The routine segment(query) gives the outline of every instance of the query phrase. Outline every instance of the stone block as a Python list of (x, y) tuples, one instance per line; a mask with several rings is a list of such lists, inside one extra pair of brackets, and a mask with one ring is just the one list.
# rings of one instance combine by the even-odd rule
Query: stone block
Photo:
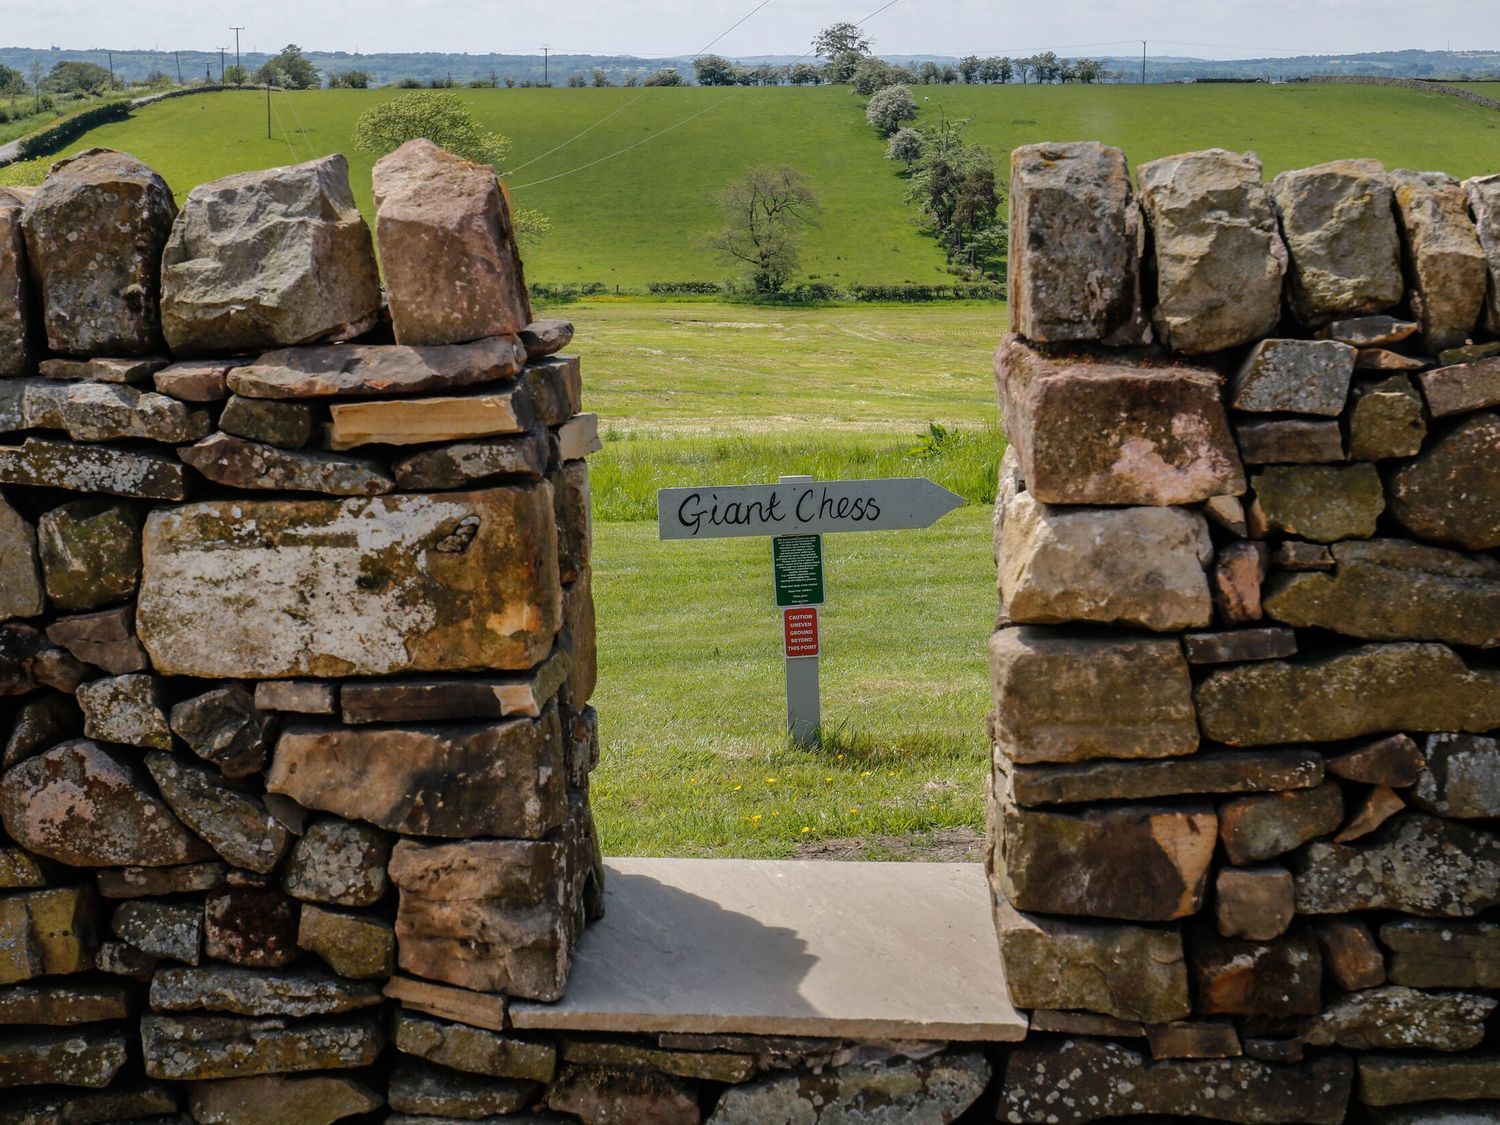
[(1257, 863), (1292, 850), (1309, 841), (1335, 832), (1343, 818), (1342, 790), (1335, 782), (1312, 789), (1239, 797), (1223, 802), (1219, 809), (1219, 831), (1228, 857), (1235, 865)]
[(162, 968), (157, 971), (151, 983), (149, 1000), (152, 1010), (173, 1012), (210, 1011), (245, 1016), (283, 1016), (303, 1018), (347, 1013), (380, 1005), (382, 995), (377, 985), (348, 981), (326, 973), (307, 970), (281, 972), (217, 965), (200, 968)]
[(1334, 419), (1276, 418), (1238, 422), (1234, 427), (1242, 459), (1247, 465), (1337, 463), (1345, 461), (1343, 434), (1338, 421)]
[(56, 1031), (30, 1029), (0, 1037), (0, 1088), (46, 1084), (97, 1089), (108, 1086), (125, 1065), (129, 1055), (128, 1040), (124, 1030), (108, 1025)]
[(582, 410), (582, 380), (579, 356), (555, 356), (540, 360), (530, 359), (521, 374), (521, 381), (526, 390), (534, 416), (539, 424), (545, 426), (561, 426)]
[(387, 979), (395, 972), (395, 934), (391, 924), (379, 918), (355, 913), (326, 909), (306, 902), (301, 908), (297, 939), (298, 946), (318, 956), (337, 974), (348, 979)]
[(1322, 968), (1320, 951), (1309, 929), (1297, 925), (1274, 941), (1251, 941), (1224, 937), (1205, 929), (1190, 937), (1189, 956), (1197, 1014), (1217, 1015), (1284, 1017), (1291, 1015), (1315, 1015), (1320, 1011)]
[(1206, 626), (1211, 620), (1212, 606), (1205, 568), (1214, 555), (1206, 521), (1200, 514), (1179, 508), (1150, 507), (1081, 509), (1041, 504), (1030, 492), (1022, 492), (1008, 505), (1000, 529), (998, 559), (1000, 596), (1012, 621), (1022, 624), (1099, 623), (1141, 627), (1163, 632)]
[(533, 422), (528, 401), (516, 386), (465, 395), (433, 396), (416, 399), (365, 400), (336, 403), (330, 407), (331, 422), (326, 431), (328, 446), (337, 452), (372, 444), (401, 446), (463, 440), (524, 433)]
[(1500, 725), (1500, 671), (1478, 665), (1471, 667), (1452, 649), (1440, 644), (1397, 643), (1364, 645), (1302, 662), (1270, 661), (1214, 669), (1194, 691), (1199, 719), (1206, 738), (1236, 746), (1258, 746), (1308, 741), (1335, 741), (1396, 730), (1485, 732)]
[(1355, 349), (1337, 342), (1287, 339), (1266, 339), (1256, 344), (1232, 379), (1229, 394), (1230, 404), (1237, 410), (1253, 412), (1284, 412), (1337, 418), (1345, 408), (1355, 365)]
[(38, 984), (18, 984), (0, 989), (0, 1025), (68, 1026), (129, 1018), (135, 1009), (131, 993), (121, 983), (75, 984), (67, 982), (47, 982)]
[(1264, 627), (1185, 635), (1182, 639), (1185, 654), (1189, 665), (1207, 665), (1277, 659), (1296, 655), (1298, 650), (1295, 633), (1290, 629), (1275, 627)]
[(100, 382), (68, 382), (41, 380), (28, 383), (23, 393), (23, 417), (28, 428), (64, 431), (74, 441), (89, 442), (136, 440), (173, 444), (198, 440), (213, 427), (208, 412), (190, 409), (177, 399), (125, 385)]
[(278, 1017), (254, 1018), (150, 1014), (141, 1018), (141, 1043), (148, 1077), (186, 1081), (362, 1067), (375, 1063), (385, 1040), (375, 1015), (316, 1022), (297, 1022)]
[(1294, 917), (1294, 881), (1289, 870), (1277, 866), (1227, 867), (1217, 873), (1215, 888), (1215, 907), (1218, 930), (1223, 937), (1271, 942), (1286, 932)]
[(140, 544), (142, 514), (132, 505), (101, 500), (77, 500), (47, 511), (37, 523), (38, 543), (48, 599), (61, 611), (72, 613), (96, 609), (133, 596), (139, 582), (141, 565)]
[(280, 1125), (291, 1120), (300, 1125), (324, 1125), (379, 1109), (386, 1103), (381, 1095), (345, 1076), (324, 1074), (301, 1077), (273, 1075), (194, 1082), (188, 1088), (188, 1109), (197, 1125)]
[(172, 735), (165, 712), (163, 683), (156, 677), (145, 674), (129, 674), (90, 681), (77, 689), (77, 701), (84, 714), (84, 732), (86, 737), (102, 741), (150, 749), (171, 749)]
[(271, 728), (269, 719), (257, 709), (250, 691), (238, 685), (215, 689), (177, 704), (170, 710), (169, 723), (173, 731), (200, 758), (214, 765), (230, 778), (248, 777), (264, 769), (271, 743)]
[[(556, 577), (556, 537), (550, 489), (535, 487), (338, 501), (216, 501), (154, 511), (145, 524), (146, 561), (136, 619), (141, 639), (161, 672), (215, 678), (375, 675), (412, 671), (472, 671), (484, 668), (531, 669), (549, 653), (561, 622), (561, 596)], [(201, 628), (204, 619), (216, 622), (212, 632)]]
[(1388, 315), (1372, 315), (1338, 320), (1326, 324), (1315, 333), (1319, 339), (1333, 340), (1359, 348), (1387, 348), (1409, 339), (1420, 331), (1420, 325), (1414, 321), (1398, 319)]
[(204, 905), (204, 943), (206, 955), (211, 959), (254, 968), (273, 968), (290, 964), (297, 956), (296, 939), (298, 916), (297, 903), (275, 889), (252, 886), (229, 886), (215, 891), (206, 898)]
[(1466, 416), (1457, 425), (1428, 444), (1419, 458), (1393, 472), (1389, 488), (1391, 515), (1418, 538), (1470, 550), (1485, 550), (1500, 547), (1500, 455), (1500, 412), (1482, 412)]
[(1466, 363), (1427, 370), (1417, 377), (1423, 396), (1434, 417), (1443, 417), (1500, 406), (1500, 355)]
[(37, 533), (36, 528), (0, 497), (0, 621), (16, 618), (36, 617), (42, 614), (46, 605), (42, 571), (39, 561)]
[(394, 490), (394, 481), (379, 463), (371, 459), (314, 451), (294, 451), (221, 433), (217, 433), (179, 452), (181, 460), (210, 481), (237, 489), (308, 492), (334, 496), (381, 496)]
[(1243, 1053), (1240, 1037), (1233, 1022), (1229, 1020), (1194, 1020), (1147, 1027), (1146, 1035), (1153, 1059), (1216, 1059), (1240, 1057)]
[(1143, 316), (1140, 267), (1146, 231), (1133, 195), (1125, 155), (1118, 149), (1091, 142), (1021, 146), (1013, 151), (1009, 200), (1013, 250), (1010, 260), (1009, 288), (1012, 329), (1036, 342), (1095, 341), (1114, 347), (1149, 342), (1150, 333)]
[(1478, 994), (1458, 992), (1440, 993), (1424, 992), (1394, 984), (1361, 991), (1337, 1001), (1304, 1026), (1300, 1034), (1310, 1047), (1336, 1046), (1361, 1051), (1417, 1048), (1453, 1052), (1469, 1050), (1479, 1046), (1485, 1036), (1485, 1021), (1500, 1001)]
[(1254, 154), (1212, 149), (1142, 163), (1137, 172), (1141, 202), (1151, 228), (1155, 251), (1158, 304), (1152, 320), (1164, 344), (1177, 353), (1196, 354), (1224, 350), (1264, 337), (1274, 330), (1280, 318), (1282, 281), (1289, 260), (1262, 177), (1262, 164)]
[(1334, 838), (1335, 842), (1341, 844), (1349, 843), (1368, 835), (1405, 808), (1405, 800), (1389, 787), (1379, 786), (1367, 794), (1357, 813)]
[(21, 224), (22, 207), (31, 194), (29, 189), (7, 188), (0, 192), (0, 379), (29, 376), (32, 372), (37, 342), (35, 338), (36, 300), (27, 263), (24, 236)]
[(1348, 415), (1348, 454), (1351, 461), (1374, 461), (1415, 456), (1420, 452), (1428, 430), (1421, 400), (1408, 375), (1398, 374), (1377, 380), (1361, 382), (1354, 387), (1352, 406)]
[(1380, 925), (1380, 941), (1392, 951), (1390, 978), (1393, 983), (1418, 988), (1500, 988), (1500, 924), (1485, 922), (1432, 921), (1400, 918)]
[(173, 353), (183, 356), (245, 351), (349, 338), (373, 326), (380, 304), (380, 283), (368, 229), (355, 204), (343, 155), (333, 154), (306, 163), (240, 173), (193, 187), (174, 223), (161, 263), (161, 312), (164, 334)]
[[(448, 1068), (474, 1074), (549, 1083), (556, 1074), (558, 1049), (553, 1043), (524, 1038), (403, 1011), (396, 1018), (394, 1040), (397, 1050)], [(579, 1060), (600, 1063), (599, 1059)]]
[(1251, 624), (1262, 619), (1262, 587), (1268, 570), (1269, 550), (1263, 542), (1241, 540), (1220, 548), (1214, 561), (1212, 580), (1213, 601), (1220, 622), (1229, 625)]
[(1332, 917), (1318, 920), (1315, 930), (1326, 971), (1339, 988), (1352, 992), (1385, 984), (1387, 977), (1384, 956), (1367, 926), (1358, 919)]
[(1282, 173), (1271, 182), (1270, 191), (1290, 257), (1288, 294), (1291, 307), (1303, 324), (1315, 327), (1350, 314), (1378, 313), (1397, 305), (1404, 296), (1400, 242), (1393, 210), (1393, 192), (1380, 162), (1372, 160), (1345, 160)]
[(1176, 641), (1145, 637), (1106, 638), (1062, 635), (1030, 627), (999, 629), (990, 639), (989, 659), (996, 734), (1002, 752), (1016, 763), (1075, 762), (1103, 758), (1161, 758), (1191, 754), (1199, 744), (1187, 664)]
[(1400, 789), (1416, 785), (1425, 767), (1425, 758), (1415, 742), (1403, 733), (1379, 739), (1327, 759), (1327, 770), (1334, 775), (1351, 781)]
[(515, 337), (503, 334), (463, 344), (423, 347), (353, 344), (290, 348), (264, 353), (253, 363), (233, 368), (226, 377), (229, 389), (238, 395), (254, 398), (288, 399), (381, 397), (450, 390), (505, 380), (521, 371), (526, 354)]
[(375, 163), (373, 174), (377, 233), (396, 338), (402, 344), (448, 344), (522, 331), (532, 319), (507, 199), (491, 167), (460, 158), (421, 138), (407, 142)]
[(1414, 805), (1440, 816), (1463, 819), (1486, 819), (1500, 817), (1500, 738), (1453, 734), (1432, 734), (1427, 737), (1425, 745), (1426, 766), (1409, 795)]
[(83, 664), (92, 665), (114, 677), (145, 671), (149, 666), (149, 660), (134, 631), (134, 612), (132, 606), (127, 605), (91, 613), (58, 618), (47, 627), (47, 639)]
[(1111, 925), (1019, 913), (1002, 899), (997, 904), (997, 925), (1007, 982), (1013, 1002), (1022, 1009), (1078, 1009), (1122, 1019), (1155, 1024), (1186, 1018), (1191, 1011), (1186, 963), (1181, 933), (1176, 927)]
[(292, 836), (284, 826), (268, 812), (263, 800), (247, 785), (228, 780), (214, 767), (171, 754), (155, 752), (148, 755), (145, 763), (161, 795), (177, 817), (233, 866), (266, 875), (276, 868), (292, 843)]
[(1344, 539), (1366, 539), (1374, 535), (1379, 517), (1387, 506), (1380, 476), (1372, 464), (1360, 463), (1345, 466), (1319, 465), (1270, 466), (1252, 475), (1251, 486), (1254, 495), (1250, 518), (1252, 527), (1327, 544)]
[(526, 349), (528, 357), (534, 360), (555, 354), (568, 345), (574, 334), (574, 325), (569, 321), (558, 319), (544, 319), (534, 321), (521, 330), (519, 336)]
[(1410, 280), (1410, 301), (1430, 353), (1465, 344), (1479, 321), (1484, 301), (1488, 269), (1485, 254), (1470, 216), (1468, 195), (1457, 180), (1442, 173), (1398, 170), (1389, 174)]
[[(432, 727), (326, 728), (301, 723), (289, 724), (279, 738), (266, 784), (269, 791), (289, 796), (304, 806), (367, 822), (403, 834), (449, 837), (501, 836), (540, 839), (564, 821), (566, 811), (561, 733), (555, 710), (549, 709), (540, 720), (519, 719), (489, 724), (458, 724)], [(363, 763), (358, 775), (347, 770), (352, 754)], [(451, 779), (461, 775), (465, 783), (455, 790)]]
[(1500, 1057), (1489, 1055), (1450, 1057), (1423, 1055), (1365, 1055), (1358, 1060), (1359, 1074), (1358, 1099), (1367, 1106), (1401, 1105), (1438, 1100), (1474, 1101), (1478, 1099), (1500, 1098)]
[(1136, 800), (1185, 795), (1303, 790), (1319, 786), (1323, 780), (1323, 761), (1317, 753), (1301, 750), (1202, 753), (1188, 757), (1162, 761), (1107, 761), (1068, 765), (1016, 765), (1009, 769), (1010, 791), (1017, 804), (1028, 806), (1121, 800)]
[(313, 821), (294, 845), (282, 879), (284, 889), (299, 900), (343, 906), (367, 906), (375, 904), (383, 897), (388, 884), (386, 871), (391, 845), (387, 835), (371, 825), (325, 816)]
[(1016, 336), (1006, 336), (995, 355), (995, 367), (1001, 412), (1012, 448), (1016, 450), (1027, 490), (1043, 503), (1159, 506), (1189, 504), (1245, 491), (1244, 474), (1220, 396), (1220, 378), (1211, 370), (1139, 360), (1127, 362), (1111, 357), (1044, 353)]
[(1427, 917), (1469, 917), (1500, 903), (1500, 836), (1412, 811), (1394, 819), (1366, 841), (1354, 846), (1317, 841), (1294, 861), (1298, 913), (1338, 914), (1387, 909)]
[(1492, 334), (1500, 334), (1500, 174), (1470, 178), (1463, 183), (1475, 223), (1477, 235), (1486, 258), (1488, 277), (1488, 290), (1484, 306), (1482, 322)]
[(177, 210), (170, 189), (154, 171), (130, 155), (96, 147), (55, 163), (40, 189), (28, 200), (22, 213), (28, 264), (39, 291), (48, 348), (55, 353), (79, 356), (140, 356), (161, 350), (162, 337), (158, 299), (162, 254)]
[(186, 498), (186, 472), (176, 458), (157, 453), (28, 437), (22, 446), (0, 448), (0, 483), (177, 502)]

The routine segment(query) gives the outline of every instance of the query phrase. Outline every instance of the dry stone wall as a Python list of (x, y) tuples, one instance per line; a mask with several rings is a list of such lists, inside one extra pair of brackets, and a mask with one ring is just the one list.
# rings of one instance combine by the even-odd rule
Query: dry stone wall
[(556, 1066), (555, 1046), (483, 1037), (473, 1026), (503, 1029), (507, 998), (558, 999), (585, 921), (602, 909), (602, 864), (588, 807), (588, 776), (598, 756), (587, 457), (599, 445), (565, 322), (533, 321), (507, 207), (493, 172), (415, 140), (376, 164), (374, 178), (384, 291), (370, 232), (354, 205), (343, 157), (234, 176), (193, 189), (179, 209), (162, 177), (128, 154), (95, 149), (56, 164), (39, 189), (0, 189), (0, 1104), (3, 1122), (103, 1122), (190, 1113), (196, 1122), (322, 1122), (395, 1110), (473, 1118), (523, 1107)]
[(1006, 973), (1015, 1003), (1033, 1013), (1031, 1038), (1005, 1058), (997, 1096), (1001, 1121), (1069, 1123), (1153, 1113), (1238, 1122), (1444, 1121), (1500, 1119), (1494, 934), (1500, 931), (1500, 264), (1500, 175), (1460, 182), (1356, 159), (1285, 173), (1266, 184), (1255, 156), (1212, 150), (1152, 161), (1130, 178), (1122, 152), (1096, 144), (1040, 144), (1015, 151), (1012, 184), (1012, 330), (996, 352), (997, 391), (1010, 440), (994, 515), (1001, 615), (989, 649), (994, 708), (989, 860)]

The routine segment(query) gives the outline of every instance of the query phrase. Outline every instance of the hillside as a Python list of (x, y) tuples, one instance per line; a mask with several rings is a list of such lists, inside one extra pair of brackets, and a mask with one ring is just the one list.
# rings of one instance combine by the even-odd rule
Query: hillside
[[(455, 91), (486, 125), (513, 138), (510, 183), (519, 204), (548, 212), (555, 231), (526, 254), (531, 279), (640, 287), (650, 282), (721, 279), (726, 271), (700, 244), (716, 223), (714, 196), (722, 185), (753, 164), (790, 164), (806, 172), (825, 204), (821, 225), (809, 235), (803, 264), (809, 276), (837, 284), (944, 281), (942, 255), (915, 225), (896, 166), (883, 159), (883, 143), (863, 121), (862, 102), (845, 88), (468, 90)], [(1212, 145), (1258, 151), (1268, 173), (1357, 154), (1377, 157), (1392, 166), (1441, 169), (1461, 177), (1500, 169), (1500, 114), (1447, 96), (1379, 87), (1297, 85), (1026, 86), (919, 87), (915, 91), (927, 124), (946, 116), (972, 119), (971, 136), (989, 145), (1001, 159), (1015, 145), (1040, 140), (1097, 139), (1123, 146), (1133, 162)], [(349, 149), (357, 115), (395, 90), (276, 92), (268, 141), (265, 92), (221, 93), (170, 101), (84, 135), (71, 149), (105, 145), (132, 151), (161, 171), (180, 197), (199, 181), (342, 150), (350, 156), (355, 193), (368, 213), (370, 159)]]

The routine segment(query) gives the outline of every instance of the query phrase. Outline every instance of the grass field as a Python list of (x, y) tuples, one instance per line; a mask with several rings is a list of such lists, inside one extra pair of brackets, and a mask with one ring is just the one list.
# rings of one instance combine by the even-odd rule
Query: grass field
[[(790, 164), (806, 172), (824, 201), (823, 224), (809, 235), (803, 261), (808, 276), (836, 283), (935, 282), (946, 278), (940, 253), (914, 225), (895, 167), (882, 159), (883, 143), (863, 121), (862, 102), (844, 88), (456, 90), (485, 126), (513, 138), (510, 181), (519, 204), (547, 211), (556, 225), (553, 233), (527, 253), (531, 279), (639, 286), (651, 281), (719, 280), (726, 270), (700, 247), (715, 224), (714, 194), (752, 164)], [(1356, 154), (1380, 158), (1393, 167), (1440, 169), (1461, 176), (1500, 170), (1500, 113), (1438, 94), (1375, 86), (1230, 85), (916, 87), (928, 123), (943, 115), (972, 119), (971, 134), (1003, 156), (1015, 145), (1040, 140), (1096, 139), (1123, 146), (1133, 162), (1207, 146), (1257, 150), (1271, 173)], [(105, 145), (130, 150), (159, 169), (180, 195), (206, 179), (338, 151), (347, 152), (360, 205), (369, 207), (369, 158), (349, 150), (354, 121), (362, 110), (396, 94), (397, 90), (278, 92), (272, 99), (271, 139), (267, 139), (264, 92), (223, 93), (168, 101), (82, 137), (72, 148)], [(639, 147), (592, 167), (583, 166), (640, 142)]]

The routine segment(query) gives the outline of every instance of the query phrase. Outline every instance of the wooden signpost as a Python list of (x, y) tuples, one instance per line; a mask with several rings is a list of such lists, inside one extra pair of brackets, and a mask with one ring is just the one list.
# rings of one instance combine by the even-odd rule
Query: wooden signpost
[(776, 484), (664, 489), (658, 491), (659, 538), (666, 541), (752, 536), (771, 537), (775, 601), (782, 614), (788, 728), (794, 740), (803, 745), (816, 744), (821, 723), (819, 660), (821, 654), (820, 609), (825, 600), (821, 537), (823, 533), (922, 529), (964, 503), (963, 498), (922, 477), (819, 482), (810, 477), (786, 476)]

